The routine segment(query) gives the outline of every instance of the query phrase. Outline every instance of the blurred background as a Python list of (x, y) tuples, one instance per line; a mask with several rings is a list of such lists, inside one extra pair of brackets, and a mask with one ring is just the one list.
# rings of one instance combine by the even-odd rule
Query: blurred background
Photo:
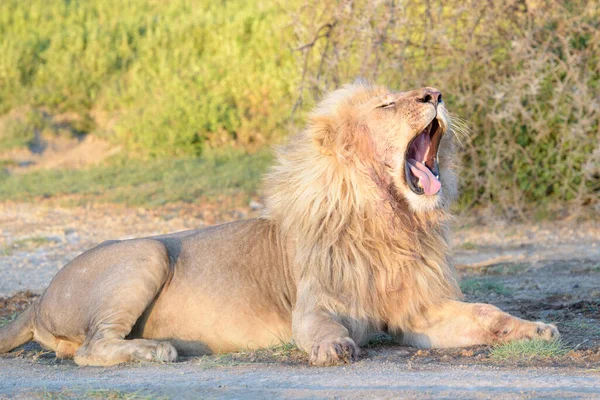
[(226, 199), (231, 204), (260, 201), (260, 177), (273, 159), (269, 148), (301, 128), (305, 116), (322, 94), (360, 76), (396, 89), (410, 89), (428, 85), (442, 89), (447, 106), (457, 120), (462, 158), (462, 194), (456, 208), (460, 212), (480, 210), (509, 218), (538, 219), (567, 215), (599, 215), (600, 206), (600, 10), (597, 1), (521, 0), (433, 0), (297, 1), (87, 0), (1, 0), (0, 9), (0, 201), (32, 201), (49, 198), (76, 205), (89, 202), (112, 203), (146, 207)]

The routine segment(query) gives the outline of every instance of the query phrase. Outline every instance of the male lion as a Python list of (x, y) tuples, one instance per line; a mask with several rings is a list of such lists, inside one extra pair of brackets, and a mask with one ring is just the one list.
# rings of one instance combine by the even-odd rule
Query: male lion
[(448, 254), (448, 208), (457, 191), (453, 168), (454, 160), (450, 120), (439, 91), (430, 87), (400, 93), (359, 82), (339, 89), (326, 97), (311, 115), (308, 128), (279, 150), (277, 164), (266, 177), (267, 199), (264, 217), (149, 238), (106, 242), (74, 259), (58, 272), (41, 298), (10, 325), (0, 330), (0, 353), (8, 351), (32, 339), (56, 353), (57, 357), (72, 357), (78, 365), (110, 365), (136, 360), (174, 361), (178, 354), (193, 355), (263, 347), (292, 340), (308, 354), (312, 365), (333, 365), (356, 360), (361, 345), (375, 332), (386, 331), (402, 342), (421, 347), (452, 347), (494, 343), (526, 338), (554, 339), (559, 333), (554, 325), (518, 319), (490, 305), (459, 302), (460, 292)]

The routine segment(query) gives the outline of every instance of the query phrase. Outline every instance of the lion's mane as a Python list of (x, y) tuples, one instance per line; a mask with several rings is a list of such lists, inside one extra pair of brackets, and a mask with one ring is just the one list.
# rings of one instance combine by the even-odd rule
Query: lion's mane
[(308, 128), (277, 149), (277, 162), (266, 177), (266, 217), (276, 225), (283, 236), (292, 240), (294, 249), (293, 262), (299, 272), (298, 281), (306, 285), (317, 285), (322, 298), (302, 299), (324, 305), (333, 312), (346, 316), (349, 323), (357, 329), (384, 324), (391, 329), (402, 329), (409, 325), (412, 315), (441, 300), (461, 296), (449, 258), (448, 227), (450, 217), (447, 205), (430, 212), (414, 212), (385, 176), (384, 167), (373, 152), (369, 136), (356, 121), (356, 106), (381, 93), (385, 89), (357, 83), (338, 90), (325, 99), (311, 116)]

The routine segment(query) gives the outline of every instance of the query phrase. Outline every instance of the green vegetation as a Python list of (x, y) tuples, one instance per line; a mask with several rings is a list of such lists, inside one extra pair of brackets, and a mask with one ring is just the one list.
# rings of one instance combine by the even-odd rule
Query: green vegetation
[(485, 269), (485, 275), (516, 275), (524, 272), (533, 267), (528, 263), (499, 263), (501, 264), (492, 265), (486, 268)]
[[(266, 141), (278, 132), (291, 107), (290, 94), (294, 86), (294, 65), (291, 53), (282, 49), (284, 25), (287, 21), (284, 11), (269, 2), (254, 0), (248, 2), (175, 0), (170, 2), (138, 0), (124, 2), (116, 0), (96, 1), (33, 0), (25, 3), (18, 0), (0, 1), (0, 114), (25, 107), (42, 108), (50, 113), (74, 113), (82, 123), (83, 131), (105, 136), (117, 143), (123, 143), (132, 151), (156, 156), (175, 155), (199, 155), (206, 141), (222, 144), (234, 141), (244, 144)], [(0, 145), (17, 145), (30, 140), (30, 129), (23, 133), (23, 123), (18, 119), (0, 133)]]
[(449, 110), (466, 121), (454, 117), (457, 139), (463, 142), (462, 195), (459, 203), (464, 209), (476, 205), (495, 205), (511, 216), (541, 205), (549, 207), (579, 206), (598, 202), (600, 198), (600, 115), (595, 108), (600, 94), (600, 10), (594, 2), (586, 0), (529, 2), (496, 0), (468, 3), (455, 0), (437, 0), (405, 3), (385, 2), (376, 7), (369, 1), (354, 1), (351, 5), (309, 0), (309, 5), (294, 14), (300, 41), (311, 45), (304, 48), (303, 93), (308, 100), (313, 97), (312, 93), (330, 89), (359, 75), (403, 89), (434, 86), (442, 90)]
[(460, 287), (463, 293), (471, 295), (480, 294), (486, 295), (484, 294), (494, 293), (498, 295), (506, 296), (510, 295), (511, 292), (504, 284), (490, 280), (485, 279), (485, 280), (474, 278), (470, 278), (472, 279), (467, 279), (460, 282)]
[[(36, 172), (31, 175), (0, 175), (0, 199), (17, 199), (73, 193), (100, 195), (107, 201), (160, 204), (172, 200), (190, 201), (207, 187), (159, 189), (171, 173), (185, 186), (192, 178), (162, 169), (187, 168), (186, 172), (202, 172), (193, 166), (211, 164), (210, 158), (193, 161), (217, 148), (222, 154), (235, 147), (232, 162), (286, 136), (289, 122), (296, 122), (325, 92), (359, 76), (402, 90), (427, 85), (440, 87), (450, 111), (466, 120), (454, 119), (463, 158), (461, 207), (494, 205), (512, 216), (534, 207), (538, 216), (551, 216), (553, 207), (595, 205), (600, 197), (600, 115), (595, 108), (600, 91), (600, 9), (588, 0), (523, 3), (495, 0), (467, 7), (457, 0), (406, 3), (385, 2), (375, 8), (369, 0), (345, 3), (310, 0), (284, 3), (250, 0), (245, 2), (176, 0), (87, 1), (77, 0), (3, 0), (0, 9), (0, 153), (37, 144), (42, 137), (80, 137), (91, 134), (123, 147), (126, 155), (105, 166), (79, 171)], [(258, 175), (244, 175), (244, 184), (232, 184), (240, 190), (255, 189)], [(143, 190), (139, 201), (124, 192), (128, 186)], [(0, 170), (15, 167), (15, 161), (0, 157)], [(226, 176), (240, 171), (234, 164), (231, 172), (222, 171)], [(126, 178), (115, 177), (122, 168)], [(148, 162), (151, 172), (142, 172)]]
[(198, 358), (197, 364), (206, 369), (231, 366), (252, 363), (293, 363), (300, 362), (304, 363), (308, 360), (306, 353), (300, 350), (293, 343), (282, 343), (267, 348), (229, 353), (210, 355), (206, 355)]
[(177, 201), (194, 202), (201, 198), (215, 198), (219, 196), (248, 195), (257, 191), (261, 176), (271, 161), (271, 154), (265, 150), (250, 155), (238, 150), (229, 150), (221, 152), (212, 152), (201, 158), (184, 158), (155, 160), (150, 162), (136, 159), (122, 159), (114, 160), (106, 166), (83, 169), (42, 170), (24, 175), (6, 175), (0, 182), (0, 200), (32, 200), (37, 197), (50, 197), (75, 194), (83, 200), (93, 197), (94, 201), (115, 202), (131, 205), (160, 205)]
[(3, 247), (0, 247), (0, 255), (11, 255), (15, 250), (24, 251), (47, 245), (53, 241), (46, 237), (38, 236), (31, 237), (13, 241), (10, 245), (7, 245)]
[(490, 358), (501, 361), (529, 361), (534, 359), (555, 358), (559, 358), (567, 354), (570, 349), (560, 340), (548, 341), (540, 339), (535, 339), (531, 340), (526, 340), (510, 342), (493, 347), (490, 353)]
[(118, 390), (104, 389), (81, 390), (75, 389), (62, 389), (64, 390), (56, 391), (46, 390), (42, 392), (31, 392), (27, 394), (33, 398), (37, 398), (47, 400), (56, 400), (79, 399), (83, 398), (88, 399), (128, 400), (143, 400), (168, 399), (168, 397), (162, 396), (156, 396), (152, 394), (148, 394), (144, 391), (128, 392)]
[(0, 317), (0, 328), (7, 325), (15, 320), (19, 314), (15, 312), (15, 313), (5, 317)]
[(463, 242), (459, 247), (464, 250), (475, 250), (479, 247), (477, 245), (471, 242)]

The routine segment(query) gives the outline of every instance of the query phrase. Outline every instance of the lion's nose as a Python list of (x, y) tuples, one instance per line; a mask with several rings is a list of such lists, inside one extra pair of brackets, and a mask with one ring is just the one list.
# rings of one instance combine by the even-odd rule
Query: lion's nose
[(442, 95), (440, 91), (434, 88), (422, 88), (418, 100), (423, 102), (426, 103), (430, 103), (434, 105), (436, 108), (438, 104), (442, 102)]

